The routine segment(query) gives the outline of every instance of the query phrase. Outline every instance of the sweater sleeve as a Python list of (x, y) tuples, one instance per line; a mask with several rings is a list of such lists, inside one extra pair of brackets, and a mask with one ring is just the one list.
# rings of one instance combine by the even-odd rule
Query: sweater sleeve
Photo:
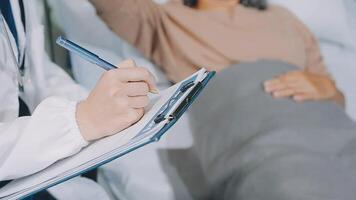
[(283, 7), (274, 5), (273, 7), (275, 8), (277, 12), (279, 12), (286, 20), (286, 22), (291, 24), (295, 27), (295, 31), (299, 34), (302, 39), (304, 43), (305, 48), (306, 56), (305, 70), (312, 73), (329, 76), (329, 74), (323, 60), (317, 39), (314, 36), (306, 25), (302, 22), (293, 14), (290, 11)]
[(158, 44), (159, 40), (157, 40), (157, 28), (160, 24), (161, 18), (163, 11), (162, 7), (151, 0), (90, 0), (92, 4), (96, 7), (97, 13), (112, 30), (121, 37), (140, 50), (146, 57), (151, 58)]
[(317, 40), (308, 28), (303, 23), (296, 19), (295, 20), (296, 27), (304, 41), (306, 49), (307, 59), (306, 67), (305, 69), (310, 72), (322, 75), (329, 75), (323, 60), (318, 42)]
[(305, 47), (306, 57), (305, 70), (306, 70), (312, 73), (323, 75), (329, 75), (329, 74), (323, 60), (317, 39), (314, 36), (307, 26), (302, 22), (294, 15), (289, 11), (283, 7), (275, 6), (281, 13), (282, 11), (282, 15), (286, 17), (290, 23), (294, 25), (295, 29), (302, 39), (304, 43)]

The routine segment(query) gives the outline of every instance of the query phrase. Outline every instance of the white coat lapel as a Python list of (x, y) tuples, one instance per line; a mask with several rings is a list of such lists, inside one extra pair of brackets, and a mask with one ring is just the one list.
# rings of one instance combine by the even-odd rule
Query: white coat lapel
[[(22, 23), (21, 16), (21, 12), (18, 0), (11, 0), (11, 5), (13, 13), (14, 19), (18, 37), (18, 48), (19, 54), (15, 54), (18, 56), (22, 57), (25, 51), (25, 43), (26, 41), (24, 27)], [(19, 60), (18, 58), (17, 60)]]
[(45, 54), (44, 49), (44, 28), (42, 24), (38, 15), (37, 6), (37, 1), (29, 1), (23, 0), (24, 5), (26, 21), (26, 59), (25, 63), (26, 73), (26, 77), (31, 77), (31, 81), (29, 78), (26, 78), (25, 87), (25, 92), (24, 99), (28, 105), (31, 111), (40, 103), (43, 98), (44, 94), (42, 94), (42, 91), (45, 91), (46, 84), (44, 68), (45, 68), (44, 63)]

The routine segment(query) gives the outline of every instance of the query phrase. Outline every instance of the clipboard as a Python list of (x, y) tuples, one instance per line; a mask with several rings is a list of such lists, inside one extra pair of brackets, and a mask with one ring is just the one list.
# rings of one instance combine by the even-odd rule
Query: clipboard
[[(23, 199), (61, 183), (92, 170), (123, 156), (148, 144), (159, 141), (162, 136), (175, 124), (197, 98), (202, 91), (208, 84), (210, 80), (214, 77), (215, 73), (214, 71), (210, 72), (203, 68), (192, 76), (174, 86), (172, 94), (163, 104), (158, 106), (158, 111), (148, 118), (146, 123), (139, 130), (128, 142), (122, 145), (117, 148), (78, 166), (74, 168), (59, 174), (45, 181), (29, 186), (31, 180), (46, 173), (46, 169), (36, 174), (17, 180), (15, 180), (4, 187), (0, 189), (0, 199), (2, 200)], [(60, 167), (62, 160), (55, 167)], [(27, 184), (27, 187), (23, 186)]]

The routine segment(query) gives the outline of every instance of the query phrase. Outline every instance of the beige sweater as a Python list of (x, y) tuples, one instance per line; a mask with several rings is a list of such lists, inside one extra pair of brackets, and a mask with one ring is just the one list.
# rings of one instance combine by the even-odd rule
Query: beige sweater
[(162, 5), (158, 5), (149, 0), (90, 0), (96, 8), (99, 16), (104, 20), (113, 31), (136, 47), (148, 58), (152, 60), (161, 67), (172, 81), (179, 81), (202, 67), (219, 71), (234, 63), (253, 61), (260, 59), (274, 59), (284, 61), (318, 74), (326, 74), (318, 45), (314, 37), (302, 23), (286, 10), (280, 7), (272, 6), (266, 11), (259, 11), (238, 5), (233, 13), (218, 11), (199, 11), (185, 6), (178, 2), (173, 2)]

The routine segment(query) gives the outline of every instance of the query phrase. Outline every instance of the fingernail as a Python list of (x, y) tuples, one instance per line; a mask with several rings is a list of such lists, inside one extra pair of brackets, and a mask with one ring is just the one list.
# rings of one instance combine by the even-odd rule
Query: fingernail
[(153, 94), (159, 94), (159, 91), (156, 89), (150, 89), (150, 91), (149, 92)]

